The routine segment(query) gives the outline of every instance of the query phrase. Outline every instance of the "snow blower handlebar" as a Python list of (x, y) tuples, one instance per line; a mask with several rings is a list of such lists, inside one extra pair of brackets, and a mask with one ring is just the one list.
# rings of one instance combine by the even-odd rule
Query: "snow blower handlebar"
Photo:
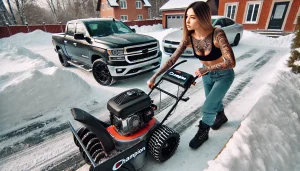
[[(184, 60), (179, 62), (170, 68), (160, 79), (154, 86), (148, 94), (150, 96), (154, 89), (157, 89), (162, 92), (176, 99), (176, 101), (166, 116), (160, 124), (161, 125), (165, 122), (177, 105), (180, 100), (185, 101), (185, 102), (189, 100), (189, 97), (183, 98), (184, 94), (185, 94), (192, 84), (195, 85), (195, 81), (198, 77), (199, 76), (195, 76), (195, 77), (192, 75), (179, 70), (173, 69), (177, 66), (185, 62), (187, 62), (187, 60)], [(184, 90), (178, 97), (158, 87), (158, 85), (164, 80), (165, 80), (181, 87), (185, 89)]]

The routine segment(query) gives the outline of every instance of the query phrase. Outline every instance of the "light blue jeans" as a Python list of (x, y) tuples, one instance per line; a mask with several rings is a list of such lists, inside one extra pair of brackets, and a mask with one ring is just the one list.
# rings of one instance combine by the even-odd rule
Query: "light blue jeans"
[(202, 76), (206, 99), (202, 107), (202, 115), (203, 113), (202, 122), (210, 126), (214, 125), (213, 124), (218, 111), (222, 111), (224, 108), (222, 101), (231, 85), (234, 79), (235, 75), (234, 70), (232, 69), (228, 69), (226, 70), (212, 71), (206, 75)]

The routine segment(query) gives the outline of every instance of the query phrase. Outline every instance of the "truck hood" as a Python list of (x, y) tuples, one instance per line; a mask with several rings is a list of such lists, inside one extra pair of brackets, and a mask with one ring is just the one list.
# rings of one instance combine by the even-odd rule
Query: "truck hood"
[(127, 46), (135, 45), (145, 43), (156, 41), (156, 39), (152, 37), (140, 34), (114, 34), (116, 35), (112, 35), (103, 37), (94, 37), (95, 41), (96, 42), (105, 44), (113, 48), (121, 48)]

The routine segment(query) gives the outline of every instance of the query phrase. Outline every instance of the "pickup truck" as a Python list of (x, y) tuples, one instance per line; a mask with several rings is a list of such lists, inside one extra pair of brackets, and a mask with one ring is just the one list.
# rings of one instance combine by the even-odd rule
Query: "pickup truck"
[(59, 60), (64, 67), (71, 65), (75, 66), (89, 72), (92, 72), (95, 79), (99, 84), (106, 86), (112, 85), (117, 80), (124, 79), (154, 70), (160, 67), (162, 54), (160, 50), (159, 41), (152, 37), (135, 33), (135, 29), (132, 29), (122, 22), (112, 18), (95, 18), (93, 19), (80, 19), (67, 22), (65, 33), (52, 34), (52, 42), (55, 50), (58, 54)]

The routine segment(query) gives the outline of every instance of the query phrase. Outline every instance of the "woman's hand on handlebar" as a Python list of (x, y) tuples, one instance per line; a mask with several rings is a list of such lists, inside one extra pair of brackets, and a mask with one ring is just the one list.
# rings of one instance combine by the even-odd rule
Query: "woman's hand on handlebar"
[(148, 86), (151, 90), (153, 88), (155, 84), (155, 80), (157, 79), (154, 78), (152, 78), (148, 80), (147, 83)]
[(199, 77), (203, 76), (204, 75), (209, 72), (207, 68), (199, 68), (195, 71), (195, 75)]

